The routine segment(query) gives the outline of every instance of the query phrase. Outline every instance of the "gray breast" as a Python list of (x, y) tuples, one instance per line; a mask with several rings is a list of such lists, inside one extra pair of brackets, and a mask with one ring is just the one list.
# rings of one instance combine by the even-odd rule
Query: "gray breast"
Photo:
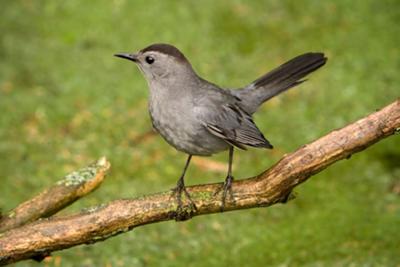
[(192, 100), (187, 98), (181, 97), (178, 99), (169, 99), (167, 102), (161, 103), (159, 98), (150, 97), (149, 106), (149, 110), (153, 126), (155, 129), (167, 142), (178, 150), (189, 154), (206, 156), (225, 150), (229, 147), (227, 143), (221, 139), (213, 135), (204, 127), (204, 123), (199, 119), (194, 110)]

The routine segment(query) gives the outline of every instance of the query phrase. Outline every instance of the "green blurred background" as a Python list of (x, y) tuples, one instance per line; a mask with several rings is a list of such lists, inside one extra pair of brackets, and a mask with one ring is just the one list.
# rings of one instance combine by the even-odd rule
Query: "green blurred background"
[[(273, 164), (283, 155), (316, 138), (368, 114), (398, 98), (400, 94), (400, 2), (395, 0), (370, 1), (137, 1), (54, 1), (1, 1), (0, 17), (0, 206), (5, 212), (52, 184), (64, 175), (104, 155), (112, 162), (112, 172), (100, 189), (61, 212), (68, 213), (115, 199), (134, 197), (173, 188), (187, 157), (170, 147), (159, 137), (150, 133), (151, 126), (147, 111), (147, 84), (134, 64), (112, 57), (115, 52), (135, 51), (155, 42), (167, 42), (175, 45), (184, 52), (200, 75), (224, 87), (237, 87), (245, 85), (264, 73), (296, 55), (309, 51), (324, 51), (329, 58), (328, 64), (310, 77), (310, 81), (264, 105), (255, 117), (257, 124), (276, 148), (272, 151), (251, 149), (246, 152), (237, 152), (234, 163), (234, 174), (237, 179), (255, 175)], [(91, 246), (81, 246), (56, 253), (42, 265), (49, 266), (400, 266), (400, 137), (394, 136), (347, 160), (336, 164), (296, 189), (298, 197), (285, 205), (198, 217), (183, 223), (167, 222), (140, 227), (130, 232)], [(209, 158), (198, 158), (189, 169), (186, 183), (193, 184), (222, 181), (225, 175), (227, 152)], [(16, 266), (40, 266), (30, 260)]]

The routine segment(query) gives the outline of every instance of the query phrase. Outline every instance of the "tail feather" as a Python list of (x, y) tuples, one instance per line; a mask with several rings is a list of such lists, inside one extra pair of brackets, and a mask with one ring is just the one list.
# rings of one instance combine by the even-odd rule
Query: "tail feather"
[(316, 70), (325, 64), (327, 60), (323, 53), (307, 53), (294, 58), (275, 69), (269, 72), (242, 89), (238, 90), (234, 90), (234, 92), (238, 97), (242, 99), (243, 105), (247, 112), (251, 114), (254, 113), (261, 104), (271, 98), (291, 88), (300, 84), (306, 80), (300, 80), (310, 73)]

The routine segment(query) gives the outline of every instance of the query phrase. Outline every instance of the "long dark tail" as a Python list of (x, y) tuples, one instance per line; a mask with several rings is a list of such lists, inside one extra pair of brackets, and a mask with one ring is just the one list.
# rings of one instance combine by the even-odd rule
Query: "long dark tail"
[(264, 75), (244, 88), (239, 90), (231, 90), (242, 99), (243, 105), (247, 112), (251, 114), (254, 113), (261, 104), (271, 98), (305, 81), (306, 80), (300, 80), (310, 73), (316, 70), (325, 64), (327, 60), (323, 53), (312, 53), (310, 52), (296, 57)]

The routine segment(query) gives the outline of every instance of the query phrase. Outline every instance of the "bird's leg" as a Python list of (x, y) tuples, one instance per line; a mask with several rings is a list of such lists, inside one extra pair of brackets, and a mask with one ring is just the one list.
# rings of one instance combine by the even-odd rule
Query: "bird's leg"
[[(176, 220), (182, 220), (189, 219), (192, 215), (193, 211), (196, 211), (197, 209), (189, 194), (186, 189), (184, 182), (184, 178), (185, 174), (190, 162), (192, 155), (189, 155), (184, 168), (183, 172), (178, 181), (176, 187), (172, 190), (174, 195), (176, 196), (177, 204), (176, 216)], [(183, 208), (182, 197), (182, 193), (183, 192), (190, 203), (189, 208), (189, 212), (187, 211)]]
[(234, 149), (232, 145), (229, 150), (229, 161), (227, 177), (226, 178), (223, 187), (223, 191), (221, 207), (221, 212), (224, 210), (227, 193), (229, 190), (229, 193), (231, 200), (235, 200), (233, 199), (232, 188), (232, 183), (234, 179), (232, 175), (232, 171), (233, 153)]

